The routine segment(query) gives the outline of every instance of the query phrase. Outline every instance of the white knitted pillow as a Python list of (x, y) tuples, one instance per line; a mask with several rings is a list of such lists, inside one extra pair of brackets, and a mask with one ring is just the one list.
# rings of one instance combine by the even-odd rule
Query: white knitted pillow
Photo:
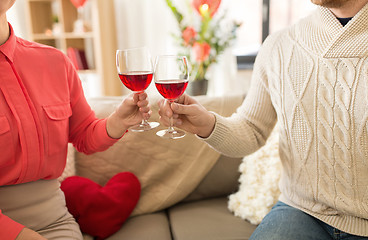
[(278, 184), (281, 171), (281, 164), (278, 151), (278, 135), (277, 131), (273, 131), (266, 144), (260, 149), (254, 153), (244, 158), (239, 168), (241, 175), (239, 179), (240, 184), (238, 192), (235, 193), (229, 196), (228, 207), (235, 215), (249, 221), (253, 224), (259, 224), (263, 218), (277, 201), (280, 194)]

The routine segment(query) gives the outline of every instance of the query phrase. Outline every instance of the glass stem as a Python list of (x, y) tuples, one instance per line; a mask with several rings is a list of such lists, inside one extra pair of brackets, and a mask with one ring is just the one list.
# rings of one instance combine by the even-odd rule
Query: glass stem
[(173, 117), (170, 117), (169, 122), (170, 125), (169, 126), (168, 131), (171, 133), (175, 131), (175, 129), (173, 127)]
[[(172, 133), (173, 132), (176, 130), (173, 128), (173, 117), (170, 117), (169, 120), (169, 125), (168, 132)], [(169, 101), (170, 106), (171, 108), (171, 104), (175, 101)]]
[[(148, 121), (146, 121), (148, 120), (143, 118), (140, 124), (141, 126), (145, 126), (149, 125)], [(146, 92), (144, 91), (134, 91), (134, 93), (138, 94)]]

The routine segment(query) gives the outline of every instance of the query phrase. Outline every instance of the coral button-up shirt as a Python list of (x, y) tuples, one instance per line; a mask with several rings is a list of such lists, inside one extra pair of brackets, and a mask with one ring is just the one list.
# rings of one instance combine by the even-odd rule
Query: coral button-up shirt
[[(87, 102), (84, 96), (79, 77), (73, 66), (67, 57), (57, 49), (24, 40), (15, 36), (12, 28), (9, 23), (11, 33), (9, 38), (0, 48), (0, 186), (24, 183), (41, 179), (54, 179), (60, 176), (66, 164), (67, 145), (70, 141), (78, 150), (88, 154), (106, 149), (117, 141), (108, 136), (106, 130), (106, 119), (97, 119)], [(14, 239), (23, 227), (0, 212), (0, 239)]]

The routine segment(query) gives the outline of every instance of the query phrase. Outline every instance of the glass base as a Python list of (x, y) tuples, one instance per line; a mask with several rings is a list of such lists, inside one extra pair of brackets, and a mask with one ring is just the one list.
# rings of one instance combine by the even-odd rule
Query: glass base
[(129, 128), (129, 131), (136, 132), (142, 132), (150, 130), (159, 126), (160, 124), (157, 122), (145, 122), (144, 124), (142, 123), (138, 125), (133, 126)]
[(173, 139), (177, 139), (182, 138), (186, 135), (184, 131), (178, 130), (171, 130), (167, 129), (165, 130), (161, 130), (156, 133), (156, 135), (157, 135), (164, 138)]

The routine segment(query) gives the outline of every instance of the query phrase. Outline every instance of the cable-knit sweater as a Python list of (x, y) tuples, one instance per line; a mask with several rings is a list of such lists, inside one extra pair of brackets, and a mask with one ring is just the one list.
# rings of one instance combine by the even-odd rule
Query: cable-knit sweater
[(242, 106), (231, 117), (226, 118), (216, 115), (216, 124), (213, 132), (205, 141), (220, 152), (233, 156), (243, 156), (251, 153), (262, 147), (277, 121), (279, 128), (280, 156), (283, 168), (280, 184), (281, 195), (280, 200), (309, 214), (341, 230), (355, 235), (368, 236), (368, 4), (354, 16), (354, 17), (344, 28), (329, 9), (320, 7), (312, 14), (291, 27), (280, 32), (270, 35), (264, 43), (257, 57), (252, 78), (251, 88)]

